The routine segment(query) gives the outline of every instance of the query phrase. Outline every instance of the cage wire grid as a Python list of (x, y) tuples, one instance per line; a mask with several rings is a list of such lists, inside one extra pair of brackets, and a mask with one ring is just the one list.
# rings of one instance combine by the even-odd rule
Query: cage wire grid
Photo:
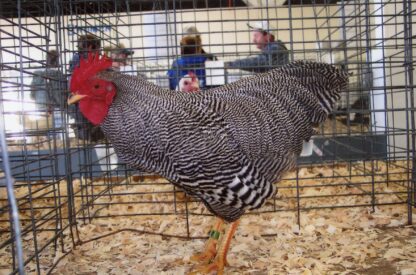
[[(183, 231), (161, 231), (145, 226), (141, 232), (186, 238), (205, 238), (203, 234), (195, 229), (195, 222), (210, 215), (196, 199), (187, 197), (164, 179), (142, 171), (132, 170), (118, 160), (110, 144), (104, 139), (79, 138), (76, 128), (89, 128), (88, 124), (63, 102), (51, 107), (49, 103), (36, 103), (31, 94), (34, 78), (39, 75), (43, 80), (35, 89), (49, 91), (51, 82), (57, 83), (53, 91), (65, 99), (68, 94), (68, 81), (71, 75), (70, 64), (77, 49), (79, 35), (93, 34), (101, 40), (101, 50), (121, 44), (135, 52), (128, 60), (124, 73), (144, 76), (150, 81), (167, 89), (170, 85), (166, 72), (181, 53), (179, 41), (186, 35), (186, 27), (196, 25), (205, 51), (224, 61), (230, 61), (259, 53), (251, 41), (247, 23), (266, 19), (271, 30), (288, 48), (290, 61), (301, 59), (323, 61), (347, 70), (350, 75), (350, 84), (330, 118), (319, 128), (319, 132), (307, 146), (296, 170), (286, 175), (280, 183), (277, 195), (258, 211), (249, 212), (247, 216), (286, 212), (295, 213), (297, 226), (302, 226), (303, 212), (342, 208), (367, 208), (371, 211), (388, 206), (406, 206), (404, 221), (411, 225), (415, 198), (414, 166), (415, 162), (414, 79), (414, 3), (410, 1), (202, 1), (175, 0), (151, 1), (82, 0), (1, 1), (0, 7), (1, 117), (3, 123), (1, 140), (2, 158), (0, 185), (0, 257), (4, 259), (0, 266), (2, 272), (14, 274), (22, 273), (50, 274), (61, 259), (77, 246), (89, 241), (80, 236), (79, 227), (100, 220), (144, 218), (144, 224), (151, 218), (177, 216)], [(224, 68), (216, 64), (210, 69), (200, 64), (192, 69), (206, 69), (208, 88), (235, 81), (254, 73), (244, 70)], [(47, 67), (47, 52), (56, 49), (60, 64), (53, 68), (57, 73), (52, 76), (43, 74)]]

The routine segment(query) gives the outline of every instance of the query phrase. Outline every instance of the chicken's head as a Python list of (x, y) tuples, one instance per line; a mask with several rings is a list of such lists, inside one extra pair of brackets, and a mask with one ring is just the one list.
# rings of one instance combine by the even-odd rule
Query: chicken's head
[(189, 71), (187, 75), (183, 76), (179, 82), (178, 87), (179, 85), (179, 90), (185, 92), (196, 92), (200, 90), (199, 83), (199, 81), (197, 77), (194, 72), (190, 71)]
[(79, 101), (79, 107), (81, 112), (89, 121), (95, 125), (101, 124), (108, 112), (110, 106), (116, 93), (115, 85), (111, 82), (99, 78), (96, 74), (112, 66), (112, 61), (106, 56), (100, 56), (97, 54), (89, 53), (87, 59), (81, 59), (79, 67), (75, 68), (71, 78), (70, 88), (72, 95), (68, 100), (68, 104), (72, 104)]

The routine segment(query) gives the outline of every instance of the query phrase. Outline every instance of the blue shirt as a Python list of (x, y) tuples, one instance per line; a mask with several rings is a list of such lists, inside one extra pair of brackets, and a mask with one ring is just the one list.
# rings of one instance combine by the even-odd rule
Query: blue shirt
[(194, 55), (190, 56), (183, 56), (175, 60), (172, 64), (171, 69), (168, 70), (169, 82), (169, 86), (172, 91), (176, 89), (181, 78), (187, 74), (191, 71), (194, 72), (198, 79), (200, 88), (204, 88), (206, 86), (205, 61), (209, 58), (206, 56), (197, 56)]

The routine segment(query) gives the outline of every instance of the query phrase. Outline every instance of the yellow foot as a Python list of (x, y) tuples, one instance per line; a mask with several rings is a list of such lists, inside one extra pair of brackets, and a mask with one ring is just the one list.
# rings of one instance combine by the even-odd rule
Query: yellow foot
[(198, 267), (193, 271), (187, 274), (189, 275), (206, 274), (210, 274), (214, 272), (216, 272), (215, 274), (219, 275), (223, 275), (224, 273), (224, 263), (221, 261), (216, 260), (212, 263), (207, 265), (203, 265)]
[(216, 241), (210, 240), (209, 241), (206, 246), (205, 250), (203, 253), (199, 253), (192, 256), (191, 256), (190, 260), (193, 261), (206, 263), (207, 264), (211, 262), (215, 257), (217, 253), (216, 246)]

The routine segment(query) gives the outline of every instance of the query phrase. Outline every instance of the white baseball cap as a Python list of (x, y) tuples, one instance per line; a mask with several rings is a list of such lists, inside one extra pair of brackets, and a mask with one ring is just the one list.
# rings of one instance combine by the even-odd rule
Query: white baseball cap
[(190, 25), (183, 27), (183, 33), (187, 35), (200, 35), (200, 33), (196, 27), (196, 26), (191, 25), (189, 26)]
[(247, 25), (250, 29), (262, 31), (266, 32), (270, 32), (269, 25), (269, 24), (267, 20), (262, 20), (260, 21), (251, 21), (247, 23)]

